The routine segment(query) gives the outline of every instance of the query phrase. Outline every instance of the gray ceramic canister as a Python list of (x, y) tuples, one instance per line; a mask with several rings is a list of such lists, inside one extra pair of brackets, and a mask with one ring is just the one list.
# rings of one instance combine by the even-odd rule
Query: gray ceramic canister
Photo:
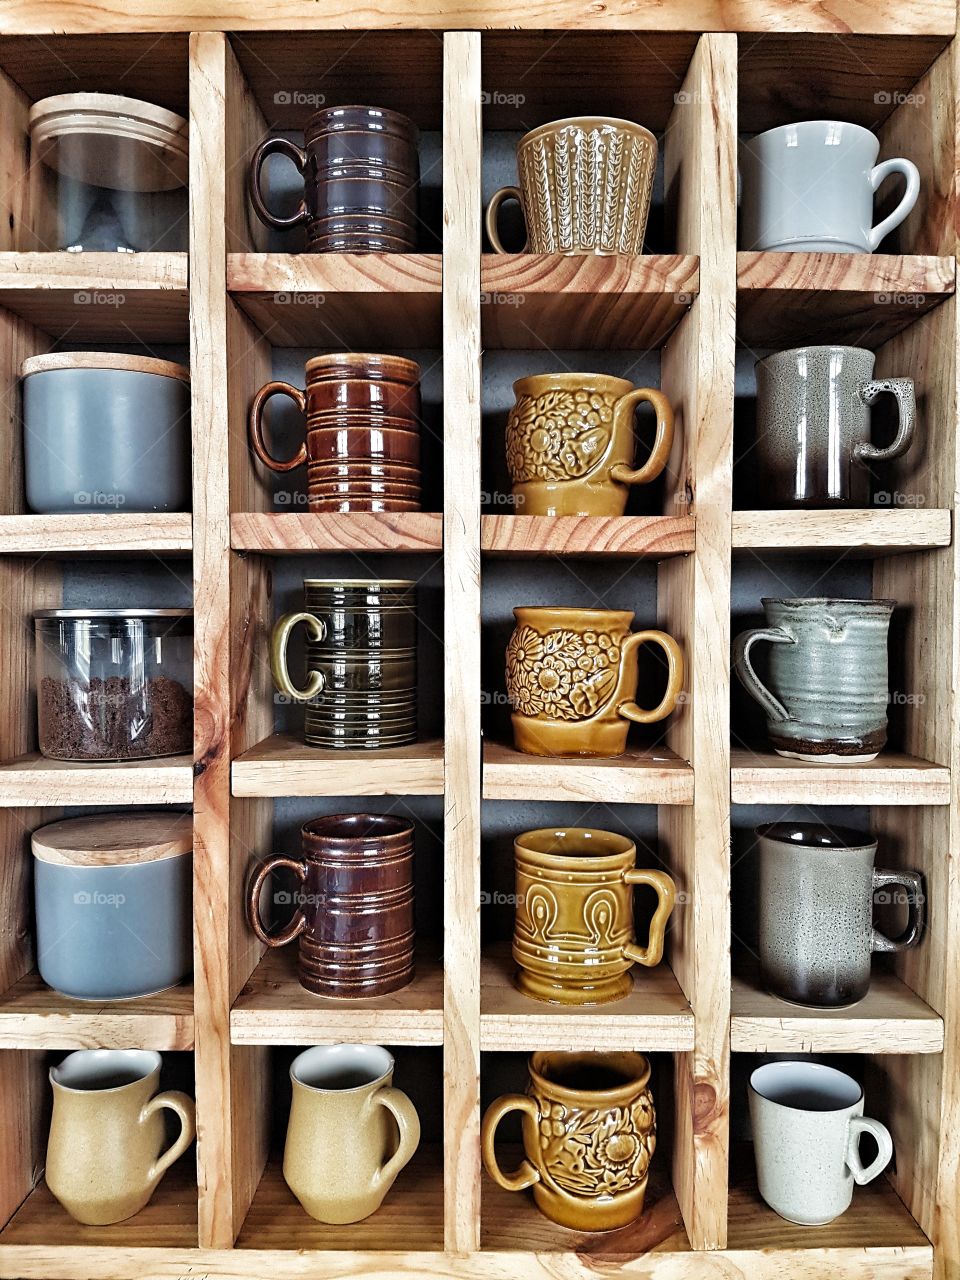
[[(816, 1007), (838, 1007), (856, 1003), (866, 995), (870, 984), (872, 951), (903, 951), (918, 944), (924, 926), (924, 899), (921, 876), (914, 872), (874, 868), (877, 841), (848, 828), (832, 828), (813, 823), (785, 822), (758, 827), (759, 855), (759, 947), (762, 984), (773, 994), (792, 1003)], [(901, 938), (890, 939), (873, 926), (874, 891), (889, 886), (899, 886), (907, 906), (907, 925)]]
[(172, 987), (189, 977), (192, 967), (192, 822), (189, 814), (134, 810), (61, 821), (38, 829), (33, 836), (37, 966), (43, 982), (62, 994), (80, 1000), (121, 1000), (147, 995)]
[(185, 511), (191, 506), (190, 386), (188, 369), (165, 360), (112, 353), (56, 353), (28, 358), (22, 363), (24, 454), (26, 501), (31, 511), (42, 514)]
[[(874, 759), (886, 743), (888, 691), (888, 632), (895, 601), (821, 598), (766, 598), (762, 600), (768, 626), (742, 632), (733, 643), (733, 667), (741, 683), (766, 712), (768, 733), (777, 755), (821, 763), (863, 763)], [(760, 680), (751, 662), (751, 648), (760, 640), (771, 644), (767, 684)]]

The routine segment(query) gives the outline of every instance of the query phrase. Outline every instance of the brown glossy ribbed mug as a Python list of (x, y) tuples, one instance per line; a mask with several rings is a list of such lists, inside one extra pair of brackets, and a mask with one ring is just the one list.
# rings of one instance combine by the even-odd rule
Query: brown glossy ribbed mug
[[(318, 995), (347, 998), (384, 995), (408, 985), (414, 974), (414, 830), (412, 822), (389, 815), (369, 814), (339, 814), (314, 819), (302, 827), (302, 860), (277, 855), (263, 862), (249, 884), (246, 902), (248, 922), (259, 939), (272, 948), (299, 940), (298, 976), (302, 987)], [(294, 873), (301, 887), (293, 893), (281, 891), (274, 894), (276, 904), (297, 904), (296, 912), (281, 933), (268, 934), (260, 914), (261, 891), (269, 876), (282, 867)]]
[[(251, 447), (261, 463), (280, 474), (307, 465), (309, 507), (320, 512), (401, 511), (420, 510), (420, 370), (417, 362), (396, 356), (364, 353), (336, 353), (314, 357), (306, 363), (306, 392), (282, 381), (270, 381), (258, 390), (251, 404), (248, 424)], [(265, 442), (263, 418), (266, 404), (275, 394), (291, 398), (306, 417), (306, 441), (289, 460), (274, 459)]]

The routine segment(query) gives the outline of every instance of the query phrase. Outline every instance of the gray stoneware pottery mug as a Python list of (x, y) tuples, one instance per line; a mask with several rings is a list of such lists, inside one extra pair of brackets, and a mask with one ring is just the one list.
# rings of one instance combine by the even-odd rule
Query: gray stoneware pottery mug
[[(873, 379), (875, 356), (870, 350), (841, 345), (805, 346), (769, 355), (756, 363), (757, 395), (757, 450), (761, 485), (772, 506), (829, 507), (870, 505), (872, 463), (889, 461), (904, 455), (913, 440), (916, 414), (914, 382), (906, 378)], [(870, 408), (882, 393), (891, 393), (897, 400), (898, 426), (894, 442), (881, 449), (870, 443)]]
[[(773, 995), (796, 1004), (815, 1007), (839, 1007), (854, 1004), (866, 995), (870, 985), (872, 952), (898, 952), (918, 945), (924, 926), (924, 894), (919, 873), (873, 867), (878, 843), (856, 831), (801, 822), (784, 822), (758, 827), (759, 853), (759, 947), (762, 983)], [(873, 926), (874, 891), (893, 885), (902, 887), (908, 910), (906, 929), (898, 939), (890, 939)]]
[[(777, 755), (822, 764), (858, 764), (874, 760), (886, 743), (888, 691), (887, 637), (895, 601), (818, 598), (762, 598), (768, 626), (744, 631), (733, 642), (733, 667), (744, 688), (765, 710), (770, 741)], [(751, 662), (751, 648), (759, 641), (771, 643), (767, 684), (761, 681)]]
[[(893, 1143), (889, 1131), (881, 1122), (864, 1116), (863, 1090), (854, 1079), (832, 1067), (806, 1060), (769, 1062), (755, 1069), (750, 1077), (749, 1102), (760, 1196), (775, 1212), (786, 1220), (803, 1225), (824, 1225), (844, 1213), (852, 1201), (854, 1184), (865, 1185), (878, 1176), (893, 1157)], [(860, 1137), (868, 1132), (877, 1144), (879, 1154), (865, 1167), (859, 1153)]]
[[(796, 252), (873, 253), (888, 233), (901, 224), (916, 204), (920, 188), (919, 170), (909, 159), (895, 158), (877, 163), (880, 145), (876, 135), (857, 124), (830, 120), (816, 120), (790, 124), (768, 130), (740, 145), (741, 208), (741, 249)], [(874, 194), (889, 175), (902, 174), (907, 185), (896, 209), (874, 226)]]

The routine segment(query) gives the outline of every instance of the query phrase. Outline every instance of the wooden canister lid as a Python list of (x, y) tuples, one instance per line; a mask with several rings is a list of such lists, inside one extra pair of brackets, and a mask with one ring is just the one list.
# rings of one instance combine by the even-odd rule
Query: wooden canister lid
[(20, 368), (20, 377), (26, 377), (32, 374), (53, 370), (94, 369), (115, 369), (175, 378), (187, 383), (191, 380), (188, 367), (166, 360), (136, 355), (107, 352), (60, 352), (33, 356), (24, 359)]
[(137, 864), (171, 858), (191, 852), (193, 845), (192, 815), (188, 813), (132, 810), (109, 814), (88, 816), (60, 821), (45, 826), (32, 833), (31, 844), (33, 855), (40, 861), (62, 865), (95, 867)]

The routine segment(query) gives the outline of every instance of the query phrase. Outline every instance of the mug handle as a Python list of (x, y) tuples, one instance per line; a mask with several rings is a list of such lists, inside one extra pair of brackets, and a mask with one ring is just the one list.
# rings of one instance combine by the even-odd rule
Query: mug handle
[(896, 397), (898, 412), (898, 425), (896, 437), (887, 448), (879, 448), (868, 442), (860, 442), (853, 451), (854, 459), (860, 462), (874, 460), (886, 461), (900, 457), (906, 452), (913, 438), (916, 414), (914, 381), (908, 378), (892, 378), (867, 381), (859, 386), (858, 393), (866, 405), (872, 405), (883, 392), (892, 393)]
[(902, 174), (906, 180), (906, 189), (897, 207), (868, 233), (868, 243), (871, 252), (875, 251), (880, 243), (890, 231), (901, 224), (915, 206), (920, 190), (920, 176), (916, 164), (905, 158), (892, 158), (878, 164), (870, 171), (869, 178), (872, 189), (875, 193), (883, 181), (889, 176), (896, 173)]
[(787, 710), (759, 679), (750, 661), (750, 648), (758, 641), (794, 644), (795, 640), (781, 628), (772, 627), (748, 630), (738, 635), (734, 641), (732, 658), (734, 669), (743, 687), (763, 708), (771, 720), (779, 722), (791, 719)]
[[(889, 1130), (880, 1122), (871, 1118), (860, 1116), (851, 1116), (849, 1122), (847, 1147), (845, 1161), (857, 1185), (864, 1185), (876, 1178), (889, 1163), (893, 1155), (893, 1143)], [(878, 1145), (878, 1155), (870, 1165), (865, 1167), (861, 1160), (859, 1152), (859, 1139), (864, 1132), (872, 1135)]]
[(141, 1110), (139, 1119), (142, 1124), (152, 1115), (162, 1109), (169, 1109), (176, 1113), (181, 1123), (181, 1131), (174, 1143), (158, 1157), (148, 1172), (147, 1179), (150, 1184), (156, 1185), (172, 1164), (184, 1153), (196, 1136), (195, 1109), (194, 1100), (181, 1091), (167, 1091), (154, 1096)]
[(305, 152), (288, 139), (281, 137), (270, 137), (261, 142), (254, 151), (248, 171), (248, 191), (255, 213), (264, 225), (280, 230), (290, 229), (306, 221), (308, 217), (304, 199), (293, 215), (283, 218), (274, 215), (267, 207), (261, 191), (261, 172), (263, 163), (268, 156), (275, 153), (287, 156), (296, 166), (301, 175), (305, 173), (307, 158)]
[(295, 940), (303, 931), (306, 926), (306, 918), (303, 911), (299, 908), (286, 928), (279, 934), (268, 934), (260, 917), (259, 904), (262, 887), (268, 877), (277, 869), (282, 867), (294, 871), (302, 884), (306, 882), (307, 870), (305, 862), (278, 855), (266, 860), (257, 870), (248, 887), (246, 901), (248, 923), (260, 941), (272, 948), (282, 947)]
[(325, 683), (323, 673), (318, 670), (310, 671), (305, 689), (299, 690), (292, 684), (287, 665), (287, 648), (291, 631), (301, 621), (305, 623), (310, 637), (315, 643), (324, 640), (326, 633), (326, 625), (309, 612), (302, 611), (283, 615), (275, 624), (271, 638), (271, 670), (274, 682), (279, 692), (297, 702), (308, 702), (322, 692)]
[(624, 882), (629, 885), (645, 884), (654, 888), (658, 897), (658, 904), (649, 926), (648, 945), (645, 949), (634, 943), (625, 944), (622, 949), (623, 956), (632, 962), (647, 967), (654, 967), (662, 961), (665, 927), (674, 907), (676, 899), (676, 884), (668, 874), (660, 871), (633, 868), (624, 873)]
[(523, 1094), (505, 1094), (492, 1103), (483, 1117), (481, 1132), (481, 1146), (483, 1163), (488, 1173), (498, 1185), (508, 1191), (522, 1191), (540, 1180), (540, 1172), (525, 1158), (514, 1173), (507, 1174), (499, 1167), (495, 1152), (495, 1138), (498, 1125), (505, 1115), (511, 1111), (518, 1110), (531, 1118), (538, 1127), (541, 1119), (537, 1103), (531, 1096)]
[(371, 1104), (383, 1106), (392, 1113), (399, 1129), (399, 1144), (396, 1151), (374, 1177), (374, 1184), (390, 1186), (415, 1153), (420, 1142), (421, 1128), (418, 1113), (408, 1096), (400, 1089), (390, 1086), (385, 1086), (372, 1095)]
[(684, 675), (684, 662), (682, 650), (676, 641), (666, 633), (658, 630), (646, 630), (633, 633), (626, 638), (621, 653), (621, 673), (625, 658), (631, 648), (636, 648), (645, 642), (655, 643), (661, 647), (666, 655), (668, 663), (667, 687), (659, 705), (651, 710), (640, 708), (635, 701), (621, 702), (617, 707), (617, 713), (630, 721), (640, 724), (648, 724), (662, 720), (674, 710), (683, 685)]
[(873, 889), (888, 885), (900, 885), (908, 890), (908, 921), (903, 933), (898, 939), (891, 939), (873, 927), (871, 950), (877, 952), (898, 952), (917, 946), (921, 938), (925, 922), (925, 906), (921, 876), (915, 872), (877, 868), (873, 870)]
[(285, 461), (275, 459), (268, 450), (263, 438), (263, 412), (267, 402), (273, 395), (284, 395), (295, 402), (301, 414), (306, 413), (306, 396), (302, 391), (283, 381), (272, 381), (263, 385), (256, 393), (251, 404), (248, 419), (248, 431), (251, 445), (257, 457), (262, 463), (275, 472), (288, 472), (307, 463), (307, 445), (303, 442), (294, 457)]
[(661, 391), (651, 388), (638, 388), (622, 396), (615, 404), (613, 430), (615, 437), (619, 433), (624, 417), (632, 418), (638, 405), (646, 401), (653, 406), (656, 413), (656, 434), (650, 454), (645, 464), (638, 469), (633, 469), (622, 463), (613, 464), (609, 473), (611, 480), (628, 485), (638, 485), (647, 483), (657, 478), (666, 466), (672, 447), (674, 431), (674, 414), (668, 399)]
[[(505, 186), (495, 192), (488, 203), (484, 219), (487, 235), (496, 252), (501, 254), (508, 252), (503, 246), (498, 234), (497, 217), (500, 207), (505, 200), (513, 198), (522, 206), (521, 193), (519, 187), (513, 186)], [(527, 252), (529, 241), (527, 237), (520, 252)]]

